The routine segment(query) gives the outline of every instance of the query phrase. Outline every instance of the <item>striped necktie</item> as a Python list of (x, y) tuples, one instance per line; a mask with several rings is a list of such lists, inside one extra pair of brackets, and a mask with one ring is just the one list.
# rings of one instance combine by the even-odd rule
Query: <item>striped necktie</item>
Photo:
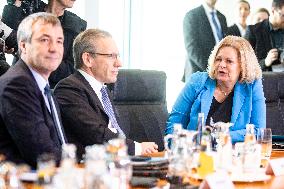
[(212, 13), (211, 11), (212, 21), (215, 28), (216, 34), (217, 32), (218, 41), (219, 41), (223, 38), (223, 34), (221, 29), (217, 23), (216, 18), (216, 13), (213, 11)]
[(105, 86), (103, 86), (100, 91), (102, 95), (102, 97), (103, 107), (105, 111), (108, 116), (111, 123), (112, 127), (116, 129), (119, 133), (120, 134), (124, 136), (126, 135), (124, 133), (119, 126), (114, 113), (110, 100), (108, 96), (107, 90)]

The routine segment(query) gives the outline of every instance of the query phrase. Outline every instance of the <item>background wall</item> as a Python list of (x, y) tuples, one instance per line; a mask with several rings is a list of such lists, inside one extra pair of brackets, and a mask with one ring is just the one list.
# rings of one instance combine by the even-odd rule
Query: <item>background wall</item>
[[(234, 9), (234, 6), (235, 8), (238, 1), (239, 0), (218, 0), (216, 6), (226, 17), (227, 19), (228, 25), (232, 25), (236, 19), (237, 14), (237, 10)], [(251, 14), (250, 16), (259, 8), (263, 7), (268, 9), (269, 11), (271, 7), (272, 0), (246, 0), (250, 3), (251, 9)], [(250, 24), (250, 22), (251, 18), (249, 16), (248, 20)]]

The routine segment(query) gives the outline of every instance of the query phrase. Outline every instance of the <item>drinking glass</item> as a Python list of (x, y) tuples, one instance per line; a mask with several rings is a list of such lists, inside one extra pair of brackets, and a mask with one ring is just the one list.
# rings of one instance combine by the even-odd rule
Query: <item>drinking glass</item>
[(271, 155), (272, 149), (272, 132), (270, 128), (261, 128), (258, 130), (257, 137), (257, 141), (261, 146), (261, 158), (264, 159), (269, 159)]
[(52, 178), (55, 172), (56, 165), (55, 160), (55, 158), (53, 154), (48, 153), (44, 153), (39, 156), (37, 160), (37, 168), (38, 180), (43, 184), (49, 184), (52, 182)]

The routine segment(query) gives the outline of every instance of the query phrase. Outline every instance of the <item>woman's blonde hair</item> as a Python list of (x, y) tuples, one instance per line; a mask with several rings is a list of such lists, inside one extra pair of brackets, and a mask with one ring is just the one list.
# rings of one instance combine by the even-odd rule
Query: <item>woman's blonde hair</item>
[(247, 83), (252, 83), (254, 80), (259, 79), (262, 77), (262, 72), (256, 56), (253, 49), (250, 44), (247, 40), (241, 37), (233, 36), (228, 36), (223, 39), (216, 45), (211, 53), (211, 54), (208, 61), (208, 66), (207, 70), (209, 75), (211, 79), (216, 79), (216, 70), (215, 59), (220, 49), (224, 47), (231, 47), (235, 49), (236, 49), (241, 67), (241, 71), (240, 75), (239, 80), (242, 83), (246, 82)]

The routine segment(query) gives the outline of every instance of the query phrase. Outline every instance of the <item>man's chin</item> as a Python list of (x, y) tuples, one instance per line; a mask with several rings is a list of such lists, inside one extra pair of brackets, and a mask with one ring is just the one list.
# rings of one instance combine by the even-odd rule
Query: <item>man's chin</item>
[(115, 83), (117, 81), (117, 77), (110, 79), (108, 83)]
[(56, 68), (58, 68), (60, 64), (56, 63), (58, 64), (52, 64), (55, 66), (51, 66), (49, 70), (52, 72), (56, 70), (58, 69)]

